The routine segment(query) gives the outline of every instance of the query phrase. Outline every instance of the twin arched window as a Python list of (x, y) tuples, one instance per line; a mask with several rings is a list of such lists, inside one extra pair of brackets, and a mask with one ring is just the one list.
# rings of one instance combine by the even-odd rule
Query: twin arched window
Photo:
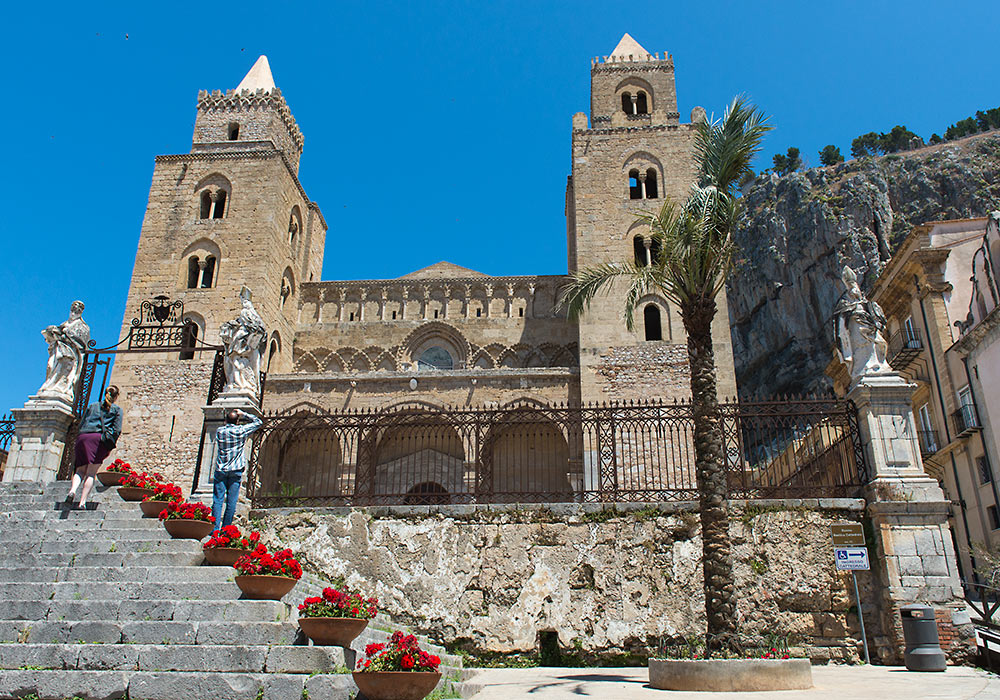
[(633, 240), (633, 246), (634, 258), (636, 266), (643, 267), (650, 265), (659, 259), (661, 252), (661, 246), (660, 241), (654, 238), (646, 238), (640, 235), (636, 235)]
[(200, 288), (210, 288), (215, 286), (216, 276), (216, 268), (217, 260), (215, 256), (209, 255), (202, 259), (196, 255), (192, 255), (188, 260), (187, 288), (191, 289)]
[(224, 219), (227, 199), (227, 192), (223, 189), (206, 189), (201, 193), (200, 200), (200, 219)]
[(622, 108), (626, 115), (643, 115), (649, 113), (648, 98), (645, 91), (639, 90), (633, 95), (631, 92), (623, 92), (621, 96)]
[(629, 198), (633, 200), (642, 199), (658, 199), (658, 191), (657, 174), (655, 168), (647, 168), (644, 173), (638, 169), (633, 169), (628, 172), (629, 194)]

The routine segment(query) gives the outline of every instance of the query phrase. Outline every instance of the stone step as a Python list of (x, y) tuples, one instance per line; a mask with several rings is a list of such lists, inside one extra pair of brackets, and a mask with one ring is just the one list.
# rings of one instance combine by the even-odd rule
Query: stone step
[(67, 541), (63, 539), (54, 541), (22, 540), (0, 541), (0, 550), (8, 554), (56, 554), (117, 553), (176, 553), (201, 554), (202, 550), (201, 543), (193, 540), (150, 539), (146, 540), (121, 540), (107, 537), (106, 532), (103, 539), (98, 539), (79, 541)]
[[(161, 524), (154, 528), (132, 528), (104, 529), (99, 527), (60, 529), (55, 528), (7, 527), (0, 529), (0, 548), (9, 543), (14, 547), (27, 542), (39, 540), (45, 542), (57, 541), (70, 543), (109, 539), (130, 542), (154, 542), (172, 539)], [(192, 543), (196, 540), (186, 540)]]
[(0, 621), (0, 643), (67, 644), (75, 643), (114, 644), (189, 644), (306, 645), (307, 639), (300, 632), (296, 622), (241, 622), (237, 621), (215, 622), (189, 621), (36, 621), (19, 620), (15, 621)]
[(213, 621), (278, 622), (288, 620), (291, 616), (291, 607), (280, 601), (237, 600), (232, 598), (215, 600), (206, 599), (192, 600), (134, 599), (102, 600), (42, 600), (32, 598), (28, 599), (0, 599), (0, 620), (75, 621)]
[(6, 533), (36, 533), (43, 526), (45, 530), (60, 532), (95, 530), (112, 530), (116, 532), (123, 530), (154, 531), (169, 538), (162, 522), (154, 518), (140, 518), (134, 515), (116, 514), (110, 517), (96, 511), (76, 518), (75, 514), (66, 519), (54, 519), (50, 517), (42, 517), (35, 519), (0, 516), (0, 527)]
[(154, 553), (138, 552), (92, 553), (24, 554), (17, 556), (6, 556), (0, 553), (0, 575), (6, 570), (16, 567), (53, 567), (86, 566), (125, 567), (133, 566), (154, 567), (200, 566), (205, 559), (200, 551), (179, 553)]
[(311, 700), (348, 700), (356, 696), (357, 689), (349, 673), (308, 675), (304, 674), (261, 674), (193, 672), (11, 670), (0, 675), (0, 699), (21, 698), (34, 693), (39, 700), (62, 700), (76, 696), (90, 700), (120, 700), (125, 697), (136, 700), (294, 700), (307, 697)]
[(0, 503), (0, 522), (6, 522), (6, 518), (12, 521), (31, 521), (44, 520), (54, 522), (104, 520), (122, 520), (137, 521), (141, 519), (155, 520), (155, 518), (146, 518), (137, 504), (125, 504), (120, 508), (112, 508), (102, 503), (93, 509), (69, 509), (64, 504), (48, 505), (41, 503), (25, 503), (9, 506), (5, 503)]
[(15, 643), (0, 645), (0, 668), (13, 670), (25, 667), (59, 670), (131, 670), (154, 671), (202, 671), (208, 668), (215, 672), (278, 673), (328, 673), (345, 666), (344, 650), (340, 647), (301, 646), (160, 644), (50, 644)]
[(85, 582), (178, 583), (224, 583), (231, 580), (235, 574), (233, 567), (211, 566), (155, 566), (151, 567), (139, 566), (74, 566), (52, 567), (25, 567), (0, 569), (0, 583), (30, 583)]
[(0, 583), (0, 599), (29, 599), (33, 597), (52, 600), (93, 600), (97, 601), (137, 599), (196, 600), (235, 600), (240, 598), (241, 592), (237, 585), (231, 582), (213, 583), (197, 583), (177, 582), (163, 583), (105, 582), (76, 581), (56, 583)]

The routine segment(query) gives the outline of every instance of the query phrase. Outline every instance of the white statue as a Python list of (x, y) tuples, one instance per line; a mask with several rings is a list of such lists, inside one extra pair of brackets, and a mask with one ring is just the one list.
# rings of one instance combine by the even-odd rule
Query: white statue
[(846, 265), (841, 275), (846, 289), (839, 299), (834, 311), (835, 336), (837, 353), (848, 368), (852, 385), (864, 376), (893, 373), (892, 369), (886, 360), (887, 344), (884, 333), (887, 327), (886, 317), (878, 304), (867, 299), (861, 291), (856, 274)]
[(84, 306), (83, 302), (77, 300), (72, 303), (68, 319), (57, 326), (51, 324), (41, 332), (49, 347), (49, 357), (46, 370), (46, 378), (38, 392), (38, 397), (60, 399), (70, 404), (74, 402), (76, 385), (83, 367), (84, 355), (90, 340), (90, 329), (82, 317)]
[(265, 349), (267, 332), (262, 319), (252, 305), (250, 290), (244, 287), (240, 294), (242, 309), (236, 319), (223, 323), (220, 328), (220, 339), (224, 346), (224, 366), (226, 381), (223, 393), (248, 393), (254, 397), (259, 396), (260, 383), (261, 354)]

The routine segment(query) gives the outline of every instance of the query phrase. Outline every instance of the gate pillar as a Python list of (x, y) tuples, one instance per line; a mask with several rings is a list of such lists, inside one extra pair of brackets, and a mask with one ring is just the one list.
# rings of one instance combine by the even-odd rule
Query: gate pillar
[(15, 432), (10, 447), (3, 477), (3, 482), (24, 481), (47, 483), (56, 481), (66, 446), (67, 433), (75, 417), (72, 407), (65, 402), (55, 399), (32, 396), (23, 408), (12, 410), (15, 417)]
[(879, 624), (874, 637), (876, 652), (884, 663), (902, 663), (904, 646), (899, 608), (910, 603), (923, 603), (935, 608), (942, 646), (952, 662), (962, 661), (975, 650), (972, 627), (958, 575), (957, 562), (948, 520), (950, 505), (937, 481), (926, 473), (920, 456), (911, 398), (916, 387), (895, 373), (862, 377), (846, 395), (858, 408), (859, 432), (869, 466), (871, 480), (866, 488), (867, 513), (871, 520), (874, 550), (872, 570), (880, 597)]

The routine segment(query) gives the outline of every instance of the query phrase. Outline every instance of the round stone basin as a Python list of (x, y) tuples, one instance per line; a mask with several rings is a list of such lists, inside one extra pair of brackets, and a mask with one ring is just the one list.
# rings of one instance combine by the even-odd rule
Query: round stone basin
[(650, 686), (657, 689), (683, 691), (733, 692), (808, 689), (813, 686), (810, 661), (806, 659), (724, 659), (688, 660), (650, 659), (648, 663)]

